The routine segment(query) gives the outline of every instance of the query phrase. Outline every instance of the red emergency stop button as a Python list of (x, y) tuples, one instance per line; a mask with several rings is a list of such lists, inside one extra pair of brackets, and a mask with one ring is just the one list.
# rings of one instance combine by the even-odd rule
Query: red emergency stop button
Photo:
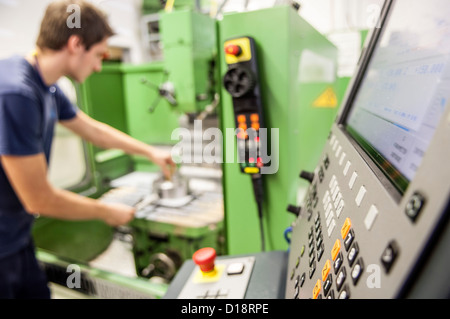
[(193, 255), (193, 260), (200, 268), (203, 273), (207, 273), (213, 271), (215, 266), (214, 263), (216, 257), (216, 253), (215, 249), (208, 247), (196, 251)]
[(225, 53), (236, 56), (240, 56), (238, 55), (242, 54), (242, 50), (240, 46), (238, 45), (232, 44), (230, 44), (225, 47)]

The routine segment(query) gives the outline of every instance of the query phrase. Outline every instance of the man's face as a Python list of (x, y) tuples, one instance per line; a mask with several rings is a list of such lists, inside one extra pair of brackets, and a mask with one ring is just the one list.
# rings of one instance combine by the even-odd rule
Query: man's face
[(69, 76), (74, 80), (80, 83), (84, 82), (93, 72), (100, 72), (102, 67), (102, 61), (108, 50), (107, 39), (104, 39), (103, 41), (91, 46), (89, 50), (85, 50), (84, 48), (78, 52), (73, 56), (73, 60), (71, 64), (71, 68)]

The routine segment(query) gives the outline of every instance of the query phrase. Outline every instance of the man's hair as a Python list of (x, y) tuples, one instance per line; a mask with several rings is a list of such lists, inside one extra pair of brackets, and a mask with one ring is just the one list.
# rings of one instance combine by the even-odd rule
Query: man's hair
[[(54, 2), (48, 5), (44, 17), (42, 21), (38, 38), (36, 43), (39, 48), (44, 49), (61, 50), (68, 42), (70, 36), (75, 35), (79, 36), (87, 51), (92, 46), (115, 34), (107, 22), (107, 16), (98, 8), (86, 1), (80, 0), (66, 0)], [(79, 24), (74, 26), (71, 18), (73, 14), (79, 13), (79, 17), (74, 17), (79, 19)], [(76, 9), (74, 12), (74, 6)]]

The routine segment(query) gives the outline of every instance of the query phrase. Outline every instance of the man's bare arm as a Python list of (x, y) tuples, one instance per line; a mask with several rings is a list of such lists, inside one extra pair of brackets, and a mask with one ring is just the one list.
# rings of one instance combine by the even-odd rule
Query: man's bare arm
[(63, 125), (84, 139), (103, 149), (118, 149), (122, 150), (128, 154), (144, 156), (157, 165), (160, 166), (165, 176), (170, 177), (175, 168), (175, 164), (171, 158), (170, 154), (137, 140), (122, 132), (108, 125), (93, 119), (81, 111), (78, 111), (77, 116), (70, 120), (60, 122)]
[(34, 214), (38, 213), (44, 216), (69, 220), (102, 220), (113, 226), (125, 224), (133, 218), (134, 214), (134, 208), (125, 205), (104, 203), (93, 199), (87, 198), (71, 192), (55, 188), (51, 186), (47, 179), (47, 164), (45, 158), (45, 154), (41, 154), (26, 156), (14, 156), (4, 155), (0, 156), (1, 163), (8, 178), (12, 186), (22, 203), (25, 209), (30, 213)]

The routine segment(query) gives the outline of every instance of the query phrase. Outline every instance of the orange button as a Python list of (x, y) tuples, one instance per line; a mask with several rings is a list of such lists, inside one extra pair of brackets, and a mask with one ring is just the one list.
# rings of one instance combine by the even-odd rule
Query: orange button
[(251, 117), (250, 115), (251, 122), (259, 122), (259, 115), (256, 113), (252, 114), (251, 113)]
[(333, 247), (331, 252), (332, 260), (335, 261), (339, 252), (340, 252), (341, 244), (339, 239), (337, 239)]
[(326, 281), (328, 275), (331, 269), (331, 264), (330, 260), (327, 260), (322, 270), (322, 281)]
[(321, 282), (322, 281), (318, 280), (313, 290), (313, 299), (317, 299), (319, 294), (321, 290)]
[(239, 115), (237, 118), (238, 123), (246, 123), (246, 116), (244, 115)]
[(260, 128), (260, 124), (258, 123), (252, 123), (251, 127), (255, 130), (258, 131)]
[(245, 123), (240, 123), (239, 125), (239, 129), (241, 129), (245, 131), (245, 129), (246, 131), (248, 127), (247, 126)]
[(350, 218), (347, 218), (344, 223), (344, 224), (341, 229), (341, 235), (343, 239), (345, 239), (348, 233), (352, 226)]

